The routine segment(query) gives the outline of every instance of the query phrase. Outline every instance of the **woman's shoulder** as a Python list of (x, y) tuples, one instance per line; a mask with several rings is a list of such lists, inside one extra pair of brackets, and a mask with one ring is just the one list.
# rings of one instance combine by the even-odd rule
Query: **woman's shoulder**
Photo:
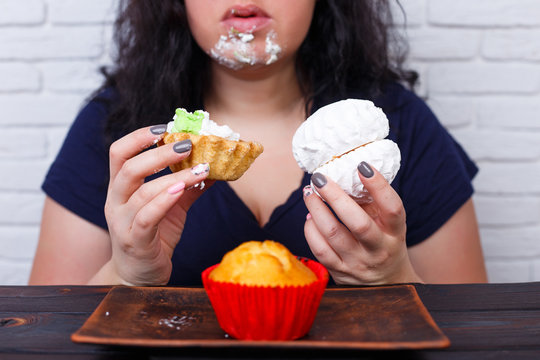
[(473, 192), (471, 182), (478, 170), (476, 166), (461, 147), (437, 118), (423, 99), (413, 92), (398, 84), (392, 84), (386, 88), (384, 94), (374, 102), (384, 110), (389, 120), (390, 126), (389, 138), (398, 144), (401, 154), (401, 167), (392, 185), (401, 197), (407, 213), (407, 244), (411, 246), (427, 238), (439, 228), (469, 199)]
[(109, 111), (110, 102), (114, 101), (115, 91), (107, 88), (99, 91), (87, 99), (73, 122), (55, 159), (51, 165), (42, 186), (43, 191), (58, 203), (79, 216), (105, 229), (107, 225), (103, 213), (103, 205), (105, 201), (108, 181), (108, 153), (107, 142), (104, 131)]
[(391, 116), (395, 114), (415, 114), (417, 115), (422, 114), (434, 117), (434, 115), (429, 108), (424, 99), (423, 99), (413, 91), (404, 87), (402, 84), (396, 83), (390, 83), (384, 87), (380, 95), (376, 96), (374, 100), (373, 100), (375, 104), (383, 109), (388, 116)]
[(381, 95), (374, 99), (374, 103), (382, 109), (388, 117), (391, 131), (391, 137), (400, 142), (413, 138), (417, 141), (421, 138), (429, 138), (433, 136), (448, 136), (447, 131), (427, 104), (426, 101), (414, 92), (397, 83), (386, 85)]
[(82, 105), (71, 126), (70, 133), (71, 136), (78, 134), (84, 135), (86, 132), (95, 133), (103, 133), (111, 107), (117, 97), (117, 93), (115, 89), (111, 87), (98, 90), (87, 98)]
[(108, 114), (110, 108), (118, 98), (118, 94), (117, 90), (113, 87), (105, 87), (99, 89), (89, 96), (86, 101), (80, 113), (91, 111), (98, 111), (104, 115)]

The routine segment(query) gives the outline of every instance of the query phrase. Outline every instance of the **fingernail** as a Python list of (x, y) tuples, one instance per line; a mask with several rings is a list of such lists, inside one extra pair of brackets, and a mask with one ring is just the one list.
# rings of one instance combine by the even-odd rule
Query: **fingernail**
[(160, 135), (166, 132), (167, 126), (166, 124), (162, 124), (160, 125), (156, 125), (151, 127), (150, 130), (152, 134), (156, 135)]
[(192, 147), (192, 143), (190, 139), (186, 139), (186, 140), (181, 141), (174, 144), (173, 149), (175, 152), (180, 154), (183, 153), (190, 151)]
[(323, 174), (319, 173), (314, 173), (311, 178), (311, 182), (318, 188), (322, 188), (323, 187), (327, 184), (327, 180), (325, 176)]
[(308, 185), (303, 188), (303, 196), (306, 197), (307, 197), (313, 194), (313, 190), (311, 186), (309, 185)]
[(369, 178), (373, 176), (374, 175), (374, 171), (373, 170), (368, 163), (367, 163), (363, 161), (358, 165), (358, 170), (365, 178)]
[(204, 173), (208, 173), (210, 169), (210, 167), (208, 163), (201, 163), (203, 164), (199, 164), (192, 168), (191, 171), (194, 175), (200, 175)]
[(313, 217), (312, 216), (309, 212), (306, 216), (306, 220), (309, 220)]
[(172, 194), (176, 194), (183, 190), (184, 189), (186, 184), (184, 182), (180, 182), (176, 184), (175, 184), (168, 188), (167, 192), (172, 195)]

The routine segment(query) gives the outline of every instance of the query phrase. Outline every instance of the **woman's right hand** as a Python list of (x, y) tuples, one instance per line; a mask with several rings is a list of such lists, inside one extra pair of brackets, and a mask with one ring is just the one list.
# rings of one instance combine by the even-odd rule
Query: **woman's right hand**
[(107, 277), (114, 283), (130, 285), (162, 285), (168, 282), (172, 269), (171, 257), (183, 231), (187, 212), (192, 203), (203, 193), (197, 185), (207, 177), (209, 169), (208, 164), (200, 164), (193, 168), (170, 174), (145, 183), (145, 178), (165, 168), (171, 164), (180, 162), (190, 154), (192, 143), (188, 140), (158, 147), (147, 151), (141, 152), (161, 139), (165, 130), (165, 124), (136, 130), (113, 143), (110, 149), (110, 179), (105, 210), (112, 246), (112, 256), (107, 266)]

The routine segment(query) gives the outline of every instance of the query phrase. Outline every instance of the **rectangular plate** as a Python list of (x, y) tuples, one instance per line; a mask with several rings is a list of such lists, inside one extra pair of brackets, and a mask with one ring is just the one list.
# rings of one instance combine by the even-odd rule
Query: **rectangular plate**
[(438, 327), (421, 301), (412, 284), (380, 287), (327, 289), (323, 297), (314, 323), (308, 334), (301, 339), (292, 341), (245, 341), (232, 339), (220, 328), (204, 288), (140, 287), (114, 287), (78, 331), (71, 336), (73, 342), (113, 345), (172, 347), (206, 346), (211, 347), (260, 347), (370, 349), (412, 349), (441, 348), (449, 346), (450, 342)]

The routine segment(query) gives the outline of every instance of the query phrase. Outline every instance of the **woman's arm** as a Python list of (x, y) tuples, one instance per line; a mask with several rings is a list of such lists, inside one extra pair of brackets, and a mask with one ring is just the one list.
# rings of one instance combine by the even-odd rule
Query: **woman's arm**
[(470, 198), (443, 226), (427, 239), (409, 249), (409, 258), (417, 274), (427, 283), (459, 283), (486, 282), (487, 278), (473, 202)]
[(111, 245), (109, 235), (105, 230), (91, 223), (76, 215), (47, 196), (44, 205), (39, 241), (29, 281), (29, 285), (78, 284), (87, 284), (92, 277), (96, 274), (111, 257)]
[[(379, 172), (363, 161), (358, 167), (358, 174), (365, 188), (374, 200), (370, 203), (359, 205), (333, 181), (320, 173), (316, 173), (312, 176), (311, 181), (324, 201), (313, 193), (311, 186), (304, 187), (304, 200), (309, 211), (305, 226), (306, 239), (315, 257), (326, 266), (335, 283), (345, 285), (374, 285), (394, 283), (422, 282), (423, 280), (415, 271), (409, 258), (406, 243), (406, 231), (405, 210), (399, 196)], [(330, 206), (334, 212), (333, 214), (326, 205)]]
[[(357, 170), (362, 182), (373, 198), (373, 202), (359, 206), (332, 181), (320, 174), (313, 174), (312, 181), (327, 204), (317, 196), (312, 195), (314, 191), (309, 186), (304, 189), (304, 197), (309, 213), (305, 226), (306, 239), (313, 253), (321, 263), (327, 267), (337, 284), (378, 284), (412, 282), (447, 283), (486, 282), (487, 279), (472, 200), (468, 200), (434, 235), (408, 250), (406, 246), (406, 217), (404, 208), (400, 198), (380, 173), (365, 163), (361, 163)], [(330, 205), (341, 222), (331, 213), (326, 204)]]
[(163, 124), (136, 130), (113, 143), (109, 151), (110, 169), (110, 180), (104, 210), (108, 226), (108, 233), (78, 217), (50, 199), (46, 200), (42, 223), (42, 232), (30, 281), (31, 284), (114, 284), (137, 285), (162, 285), (168, 282), (172, 268), (171, 257), (182, 233), (187, 212), (190, 206), (204, 191), (191, 189), (206, 178), (209, 172), (209, 164), (199, 164), (193, 168), (162, 176), (146, 183), (145, 178), (172, 164), (186, 159), (191, 150), (191, 142), (187, 140), (154, 148), (141, 152), (161, 139), (166, 128)]

